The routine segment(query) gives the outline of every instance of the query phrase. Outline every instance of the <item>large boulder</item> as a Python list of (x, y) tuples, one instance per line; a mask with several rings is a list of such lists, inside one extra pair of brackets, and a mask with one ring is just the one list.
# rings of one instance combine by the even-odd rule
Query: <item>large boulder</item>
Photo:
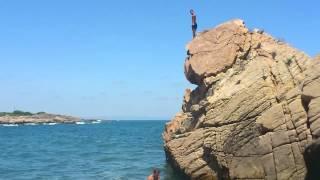
[(320, 136), (320, 65), (314, 61), (306, 54), (271, 36), (260, 30), (249, 31), (245, 26), (242, 20), (233, 20), (201, 34), (188, 44), (187, 48), (189, 56), (185, 63), (185, 73), (188, 80), (199, 86), (192, 91), (187, 90), (184, 99), (181, 112), (169, 123), (163, 135), (165, 143), (165, 149), (169, 162), (186, 175), (192, 179), (303, 179), (306, 174), (306, 168), (303, 156), (305, 149), (312, 141)]
[(200, 84), (203, 78), (218, 74), (220, 72), (224, 71), (233, 64), (241, 52), (245, 50), (244, 46), (246, 39), (246, 35), (249, 31), (245, 28), (243, 20), (235, 20), (223, 24), (210, 31), (205, 32), (200, 36), (196, 37), (194, 41), (191, 42), (187, 45), (188, 57), (185, 64), (185, 74), (188, 80), (192, 83), (196, 84)]

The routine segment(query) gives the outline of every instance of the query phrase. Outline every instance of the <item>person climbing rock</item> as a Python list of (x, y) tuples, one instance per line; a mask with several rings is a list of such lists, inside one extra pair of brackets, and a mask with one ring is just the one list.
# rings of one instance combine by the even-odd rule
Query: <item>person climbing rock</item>
[(193, 38), (197, 37), (196, 36), (197, 26), (197, 22), (196, 15), (193, 9), (192, 10), (191, 8), (190, 13), (192, 17), (192, 26)]
[(152, 174), (148, 176), (147, 180), (160, 180), (160, 171), (156, 169), (153, 169), (153, 170)]

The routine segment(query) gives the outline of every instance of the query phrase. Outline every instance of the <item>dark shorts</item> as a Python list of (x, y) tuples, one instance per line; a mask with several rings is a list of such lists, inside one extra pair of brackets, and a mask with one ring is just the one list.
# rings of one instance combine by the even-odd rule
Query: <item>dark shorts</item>
[(197, 24), (193, 25), (192, 26), (192, 30), (197, 30)]

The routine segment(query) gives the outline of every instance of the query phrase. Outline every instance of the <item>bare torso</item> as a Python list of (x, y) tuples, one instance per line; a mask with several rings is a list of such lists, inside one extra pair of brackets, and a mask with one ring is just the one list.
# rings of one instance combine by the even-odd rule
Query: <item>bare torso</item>
[(196, 14), (192, 15), (192, 25), (195, 25), (196, 23), (196, 15), (194, 15)]
[(160, 178), (159, 175), (157, 179), (154, 178), (152, 174), (148, 176), (147, 180), (160, 180)]

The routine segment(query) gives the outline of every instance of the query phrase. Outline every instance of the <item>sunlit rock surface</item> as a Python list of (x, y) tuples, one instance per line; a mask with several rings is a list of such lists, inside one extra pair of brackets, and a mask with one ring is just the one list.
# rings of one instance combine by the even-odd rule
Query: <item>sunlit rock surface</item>
[(320, 66), (318, 58), (312, 58), (300, 51), (258, 29), (249, 32), (242, 20), (233, 20), (220, 25), (213, 29), (202, 33), (187, 45), (187, 57), (185, 63), (185, 75), (190, 82), (198, 86), (193, 90), (186, 90), (181, 111), (167, 125), (164, 133), (165, 149), (168, 160), (177, 169), (192, 179), (303, 179), (306, 175), (306, 167), (303, 154), (307, 146), (320, 136)]

